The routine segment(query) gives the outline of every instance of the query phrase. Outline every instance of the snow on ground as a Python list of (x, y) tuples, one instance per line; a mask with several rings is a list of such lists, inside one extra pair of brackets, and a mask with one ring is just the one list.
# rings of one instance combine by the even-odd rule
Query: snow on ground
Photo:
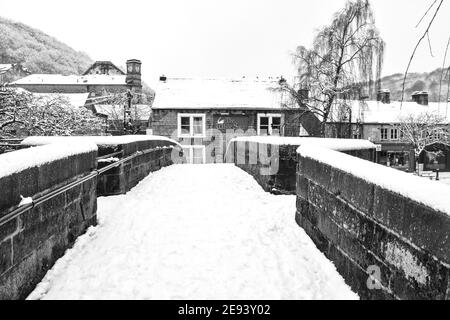
[(308, 236), (295, 222), (295, 196), (275, 196), (264, 192), (251, 176), (232, 165), (174, 165), (153, 173), (126, 195), (98, 199), (99, 226), (89, 228), (87, 233), (78, 239), (73, 249), (67, 251), (28, 298), (33, 299), (356, 299), (357, 295), (351, 291), (333, 265), (315, 246)]
[(442, 173), (440, 173), (441, 176), (439, 182), (443, 183), (447, 185), (450, 185), (450, 177), (447, 172), (446, 175), (442, 175)]
[(420, 173), (422, 178), (430, 180), (435, 182), (442, 183), (447, 184), (445, 185), (450, 185), (450, 172), (439, 172), (439, 180), (436, 180), (436, 173), (432, 171), (423, 171)]

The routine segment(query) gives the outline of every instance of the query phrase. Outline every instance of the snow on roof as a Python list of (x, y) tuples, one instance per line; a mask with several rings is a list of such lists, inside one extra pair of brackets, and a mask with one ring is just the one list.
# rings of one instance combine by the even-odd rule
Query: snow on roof
[(97, 145), (117, 145), (124, 144), (141, 141), (166, 141), (178, 145), (177, 142), (169, 138), (161, 136), (145, 135), (125, 135), (123, 136), (31, 136), (24, 139), (21, 143), (23, 145), (35, 146), (38, 145), (44, 145), (56, 143), (88, 142), (93, 143)]
[(349, 173), (357, 177), (401, 195), (410, 198), (434, 209), (450, 215), (450, 186), (441, 184), (394, 169), (342, 153), (309, 144), (300, 146), (297, 151), (300, 155), (320, 162)]
[(42, 100), (46, 101), (55, 99), (59, 97), (67, 101), (68, 105), (75, 108), (84, 107), (89, 96), (89, 93), (35, 93), (19, 87), (15, 88), (11, 88), (17, 93), (26, 93), (30, 94), (38, 100)]
[(230, 142), (235, 142), (244, 141), (261, 143), (265, 144), (282, 145), (291, 145), (295, 146), (308, 145), (313, 145), (322, 147), (338, 151), (342, 151), (375, 149), (376, 147), (373, 143), (367, 140), (357, 139), (341, 139), (325, 138), (303, 137), (291, 137), (269, 136), (244, 136), (231, 139)]
[(89, 93), (36, 93), (32, 93), (34, 97), (45, 99), (50, 99), (48, 100), (54, 99), (58, 97), (60, 97), (68, 102), (69, 105), (76, 108), (85, 106), (87, 100), (89, 96)]
[(87, 141), (83, 143), (69, 143), (71, 144), (64, 143), (54, 144), (24, 149), (3, 154), (0, 155), (0, 178), (31, 168), (38, 166), (57, 160), (67, 158), (73, 155), (86, 153), (97, 150), (97, 147), (94, 143)]
[(160, 81), (153, 86), (156, 93), (152, 109), (252, 109), (280, 110), (282, 102), (287, 99), (286, 94), (269, 90), (278, 86), (278, 82), (274, 78), (256, 79), (241, 79), (237, 80), (227, 79), (205, 79), (183, 78), (168, 78), (166, 82)]
[(33, 74), (18, 80), (12, 83), (14, 85), (33, 85), (37, 84), (54, 85), (126, 85), (126, 75), (85, 75), (81, 76), (77, 75), (66, 75), (68, 76), (57, 74)]
[[(450, 123), (450, 112), (446, 112), (449, 105), (447, 102), (443, 102), (439, 103), (431, 102), (427, 105), (421, 105), (415, 102), (406, 102), (404, 101), (402, 105), (399, 101), (393, 101), (388, 104), (376, 101), (362, 101), (354, 100), (348, 102), (349, 105), (352, 111), (352, 122), (371, 123), (397, 123), (403, 117), (410, 115), (418, 115), (425, 112), (439, 113), (443, 117), (447, 114), (446, 121)], [(330, 115), (329, 122), (339, 121), (341, 118), (338, 114), (336, 106)]]
[[(94, 107), (95, 113), (104, 115), (115, 120), (123, 120), (124, 110), (124, 105), (113, 105), (95, 104)], [(136, 104), (138, 105), (133, 105), (131, 109), (132, 117), (135, 119), (143, 121), (148, 121), (151, 114), (151, 110), (150, 106), (143, 104)]]
[(4, 73), (11, 69), (14, 66), (11, 64), (0, 64), (0, 74)]

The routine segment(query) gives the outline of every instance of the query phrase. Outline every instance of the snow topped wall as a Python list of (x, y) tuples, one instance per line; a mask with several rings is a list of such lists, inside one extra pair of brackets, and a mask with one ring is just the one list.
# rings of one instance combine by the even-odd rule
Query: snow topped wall
[(0, 178), (12, 175), (13, 174), (31, 168), (40, 166), (58, 160), (68, 158), (75, 155), (94, 152), (97, 152), (97, 146), (91, 142), (86, 142), (84, 143), (80, 143), (66, 144), (60, 143), (38, 147), (25, 149), (20, 150), (3, 154), (0, 157)]
[(25, 138), (20, 144), (28, 146), (44, 145), (54, 143), (65, 143), (69, 141), (72, 143), (72, 141), (77, 141), (93, 143), (99, 145), (117, 145), (136, 142), (145, 141), (165, 141), (174, 144), (178, 144), (177, 142), (169, 138), (161, 136), (145, 135), (126, 135), (122, 136), (33, 136)]
[(58, 188), (87, 175), (96, 168), (97, 145), (86, 141), (85, 143), (55, 144), (35, 147), (0, 155), (0, 300), (7, 299), (20, 299), (26, 297), (52, 265), (87, 227), (96, 223), (96, 179), (92, 178), (74, 188), (59, 194), (45, 202), (32, 208), (18, 216), (7, 216), (10, 212), (26, 203), (31, 204), (32, 200), (52, 192)]
[(234, 138), (229, 142), (253, 142), (265, 144), (278, 145), (285, 145), (298, 146), (307, 144), (312, 145), (320, 146), (329, 149), (339, 151), (366, 150), (375, 149), (376, 147), (373, 143), (368, 140), (356, 139), (342, 139), (326, 138), (304, 137), (291, 137), (269, 136), (243, 136)]
[(438, 184), (434, 181), (430, 180), (374, 163), (366, 161), (341, 153), (325, 148), (308, 145), (298, 147), (297, 152), (303, 157), (310, 158), (351, 174), (368, 182), (374, 184), (408, 198), (413, 199), (418, 202), (433, 209), (450, 215), (450, 185)]
[[(114, 157), (124, 158), (129, 156), (136, 155), (136, 157), (125, 162), (98, 177), (97, 191), (100, 196), (123, 194), (128, 191), (151, 172), (158, 170), (162, 167), (172, 164), (174, 158), (179, 156), (179, 153), (182, 149), (180, 144), (173, 140), (163, 136), (143, 135), (126, 135), (124, 136), (54, 136), (50, 137), (42, 136), (34, 136), (26, 138), (22, 141), (22, 145), (31, 146), (53, 144), (64, 144), (69, 145), (83, 143), (89, 143), (98, 145), (98, 157), (114, 154)], [(102, 168), (111, 163), (100, 160), (98, 164), (98, 168)]]
[(261, 186), (267, 191), (275, 193), (281, 193), (294, 194), (296, 189), (297, 148), (301, 145), (322, 146), (322, 147), (340, 151), (365, 160), (374, 161), (375, 157), (375, 145), (367, 140), (314, 138), (292, 137), (264, 136), (244, 136), (231, 139), (227, 149), (226, 158), (228, 162), (234, 163), (242, 169), (252, 174)]
[(338, 270), (352, 287), (363, 299), (449, 299), (450, 287), (450, 187), (445, 185), (350, 156), (336, 151), (310, 145), (303, 145), (298, 148), (297, 193), (297, 222), (309, 235), (320, 249), (335, 263)]

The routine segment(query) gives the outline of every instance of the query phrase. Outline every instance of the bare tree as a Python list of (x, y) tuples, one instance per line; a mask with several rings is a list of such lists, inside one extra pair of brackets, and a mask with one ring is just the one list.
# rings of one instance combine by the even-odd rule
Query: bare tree
[[(348, 109), (347, 98), (360, 99), (367, 94), (360, 94), (362, 88), (366, 88), (369, 94), (375, 90), (374, 86), (379, 82), (383, 61), (384, 43), (376, 27), (372, 9), (368, 0), (355, 0), (347, 2), (345, 8), (336, 13), (330, 25), (322, 28), (314, 38), (313, 48), (309, 49), (302, 46), (298, 47), (294, 56), (294, 61), (298, 68), (298, 83), (291, 86), (283, 82), (280, 89), (289, 93), (298, 106), (306, 105), (309, 111), (317, 115), (321, 122), (321, 134), (325, 135), (325, 125), (329, 118), (333, 108), (342, 109)], [(310, 90), (309, 99), (305, 99), (300, 88)]]
[(439, 115), (435, 113), (427, 111), (416, 115), (411, 114), (401, 117), (395, 126), (399, 131), (401, 140), (406, 143), (413, 145), (417, 165), (420, 154), (428, 147), (436, 143), (450, 145), (450, 135), (448, 129), (449, 129), (445, 117)]

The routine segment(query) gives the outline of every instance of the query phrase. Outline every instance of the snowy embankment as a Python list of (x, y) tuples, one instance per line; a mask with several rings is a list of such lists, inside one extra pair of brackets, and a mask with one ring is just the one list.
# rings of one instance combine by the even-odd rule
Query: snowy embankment
[(294, 219), (295, 207), (295, 196), (276, 196), (265, 193), (252, 177), (233, 165), (174, 165), (153, 173), (126, 195), (98, 199), (99, 226), (91, 228), (77, 240), (74, 248), (67, 251), (64, 257), (59, 260), (28, 299), (354, 299), (358, 296), (351, 291), (333, 265), (318, 249), (302, 229), (297, 226)]
[(124, 136), (34, 136), (28, 137), (21, 142), (22, 145), (30, 145), (34, 146), (39, 145), (45, 145), (54, 143), (81, 142), (87, 142), (94, 143), (98, 145), (116, 145), (136, 142), (143, 141), (165, 141), (173, 143), (175, 145), (179, 145), (177, 142), (169, 138), (161, 136), (145, 135), (126, 135)]
[(24, 149), (0, 155), (0, 178), (22, 171), (29, 168), (37, 167), (50, 162), (67, 158), (74, 155), (92, 152), (93, 151), (97, 151), (97, 147), (93, 142), (83, 141), (85, 142), (66, 144), (60, 143)]
[(315, 147), (311, 145), (302, 145), (296, 150), (301, 156), (315, 160), (353, 175), (375, 185), (379, 186), (430, 207), (436, 210), (450, 215), (450, 187), (443, 184), (438, 184), (434, 181), (428, 180), (397, 170), (364, 160), (342, 153), (320, 147)]

